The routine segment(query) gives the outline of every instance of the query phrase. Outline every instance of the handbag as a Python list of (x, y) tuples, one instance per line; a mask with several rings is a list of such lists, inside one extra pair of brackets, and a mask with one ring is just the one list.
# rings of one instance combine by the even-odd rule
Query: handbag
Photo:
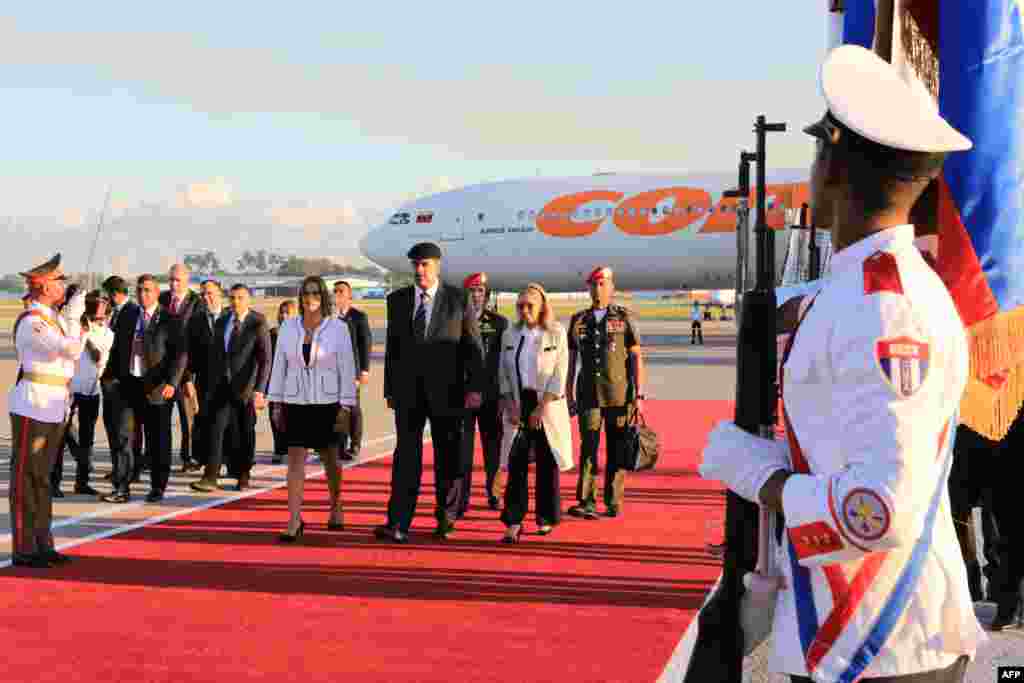
[(639, 471), (653, 468), (658, 460), (660, 449), (657, 433), (648, 426), (642, 413), (637, 413), (635, 418), (626, 426), (624, 464), (626, 470), (633, 471)]

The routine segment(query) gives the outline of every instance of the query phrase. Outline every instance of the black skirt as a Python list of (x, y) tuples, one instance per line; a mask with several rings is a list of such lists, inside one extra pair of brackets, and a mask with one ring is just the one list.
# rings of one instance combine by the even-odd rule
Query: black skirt
[(339, 404), (308, 405), (292, 404), (284, 403), (285, 428), (286, 434), (285, 441), (289, 447), (297, 447), (321, 450), (338, 443), (338, 437), (334, 430), (339, 408)]

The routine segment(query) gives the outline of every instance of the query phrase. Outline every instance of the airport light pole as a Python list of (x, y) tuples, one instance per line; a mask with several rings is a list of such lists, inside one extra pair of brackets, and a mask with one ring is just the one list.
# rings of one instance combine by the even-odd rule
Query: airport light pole
[[(777, 385), (776, 315), (774, 237), (767, 224), (766, 207), (766, 139), (769, 132), (786, 131), (785, 123), (767, 123), (764, 115), (758, 116), (754, 129), (757, 138), (756, 277), (753, 289), (745, 293), (739, 320), (737, 343), (737, 374), (735, 424), (748, 432), (765, 437), (773, 437), (776, 417)], [(726, 491), (725, 544), (722, 573), (717, 588), (698, 616), (698, 634), (684, 681), (688, 683), (720, 682), (725, 683), (741, 683), (744, 652), (750, 649), (741, 625), (740, 610), (744, 592), (743, 577), (756, 569), (760, 526), (760, 510), (757, 504), (746, 501), (731, 491)]]

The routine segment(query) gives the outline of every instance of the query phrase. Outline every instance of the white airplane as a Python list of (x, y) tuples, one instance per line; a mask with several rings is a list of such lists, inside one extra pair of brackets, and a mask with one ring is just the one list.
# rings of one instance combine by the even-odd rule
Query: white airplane
[[(443, 249), (442, 277), (455, 285), (471, 272), (486, 271), (493, 290), (514, 290), (533, 280), (553, 291), (578, 291), (585, 288), (584, 278), (595, 266), (608, 265), (614, 270), (617, 289), (629, 290), (720, 289), (734, 287), (737, 261), (735, 200), (722, 195), (736, 184), (735, 174), (647, 175), (610, 173), (582, 177), (521, 179), (476, 185), (426, 196), (401, 206), (386, 223), (370, 231), (360, 242), (360, 250), (370, 260), (392, 271), (409, 272), (407, 251), (415, 242), (434, 241)], [(767, 196), (768, 219), (776, 237), (777, 268), (785, 257), (786, 210), (807, 203), (806, 171), (781, 171), (770, 174)]]

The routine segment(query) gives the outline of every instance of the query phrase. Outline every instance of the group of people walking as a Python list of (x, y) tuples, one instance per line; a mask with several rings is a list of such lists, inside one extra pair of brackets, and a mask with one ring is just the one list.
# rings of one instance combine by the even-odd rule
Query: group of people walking
[[(146, 468), (151, 482), (145, 502), (161, 502), (171, 474), (172, 410), (180, 411), (182, 473), (201, 473), (189, 486), (200, 493), (220, 490), (223, 467), (240, 491), (248, 488), (254, 459), (256, 412), (269, 407), (276, 463), (287, 457), (289, 519), (280, 541), (296, 542), (306, 530), (301, 512), (308, 451), (317, 451), (325, 468), (329, 494), (328, 530), (344, 529), (341, 461), (359, 457), (363, 428), (362, 395), (370, 377), (371, 335), (367, 315), (353, 307), (351, 285), (339, 280), (331, 291), (320, 276), (305, 277), (297, 301), (281, 302), (275, 329), (252, 307), (249, 287), (235, 283), (226, 296), (219, 281), (204, 279), (197, 294), (188, 289), (189, 271), (182, 263), (170, 268), (166, 292), (151, 274), (138, 277), (133, 303), (125, 279), (112, 275), (99, 290), (69, 294), (59, 256), (23, 274), (29, 290), (14, 332), (20, 371), (10, 400), (15, 448), (11, 494), (15, 565), (44, 567), (71, 559), (55, 551), (49, 529), (54, 491), (49, 474), (60, 466), (66, 440), (77, 461), (74, 493), (97, 496), (111, 504), (126, 504)], [(622, 512), (625, 470), (622, 466), (625, 426), (641, 410), (645, 375), (635, 323), (627, 310), (612, 303), (614, 287), (610, 268), (596, 268), (587, 279), (593, 306), (574, 315), (567, 328), (557, 321), (544, 286), (531, 282), (518, 296), (514, 323), (490, 308), (486, 273), (472, 274), (460, 288), (441, 282), (441, 249), (423, 242), (408, 252), (416, 283), (388, 296), (383, 398), (394, 413), (397, 439), (386, 523), (374, 529), (377, 538), (406, 543), (422, 479), (423, 433), (429, 421), (434, 450), (436, 538), (448, 538), (470, 505), (477, 428), (483, 445), (486, 503), (506, 524), (505, 542), (518, 542), (527, 516), (528, 466), (535, 463), (537, 534), (550, 534), (563, 517), (558, 473), (574, 468), (570, 411), (578, 413), (583, 440), (576, 499), (568, 514), (598, 520), (597, 459), (602, 425), (607, 437), (603, 514), (613, 518)], [(95, 430), (100, 408), (112, 455), (111, 490), (103, 495), (90, 485)], [(77, 415), (78, 439), (67, 438), (71, 414)]]

